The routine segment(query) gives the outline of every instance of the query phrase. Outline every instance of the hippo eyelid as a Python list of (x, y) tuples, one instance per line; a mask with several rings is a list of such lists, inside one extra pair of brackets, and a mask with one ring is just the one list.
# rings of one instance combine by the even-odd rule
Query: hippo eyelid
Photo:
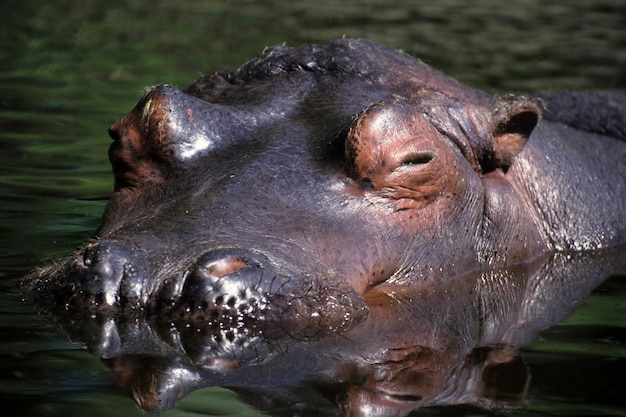
[(423, 152), (412, 153), (402, 158), (400, 162), (399, 166), (424, 165), (432, 161), (435, 157), (434, 153), (427, 151), (421, 151)]

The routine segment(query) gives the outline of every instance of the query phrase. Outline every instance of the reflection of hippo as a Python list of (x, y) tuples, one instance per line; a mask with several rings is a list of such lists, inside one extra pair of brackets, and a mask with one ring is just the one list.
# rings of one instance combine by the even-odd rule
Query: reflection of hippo
[[(236, 332), (224, 332), (220, 324), (159, 317), (134, 316), (130, 321), (123, 316), (100, 314), (74, 309), (59, 311), (61, 322), (72, 339), (85, 343), (90, 352), (102, 359), (118, 383), (130, 392), (141, 407), (150, 410), (166, 410), (191, 391), (208, 386), (225, 386), (238, 393), (253, 406), (275, 416), (312, 415), (341, 416), (340, 408), (349, 416), (385, 417), (406, 415), (410, 410), (426, 406), (468, 403), (491, 407), (518, 406), (524, 402), (529, 373), (515, 348), (532, 340), (537, 331), (561, 320), (603, 279), (619, 252), (614, 250), (595, 253), (555, 254), (506, 268), (472, 271), (457, 279), (444, 280), (421, 289), (423, 296), (395, 311), (383, 306), (372, 306), (366, 320), (340, 336), (322, 338), (316, 341), (299, 341), (263, 330), (257, 326), (243, 326)], [(211, 408), (204, 408), (203, 413), (213, 415)]]
[[(172, 314), (221, 323), (222, 328), (236, 331), (251, 323), (269, 323), (300, 339), (349, 331), (379, 305), (390, 311), (411, 311), (408, 306), (429, 295), (422, 291), (444, 280), (461, 279), (467, 271), (521, 264), (550, 252), (589, 251), (624, 245), (625, 160), (623, 95), (611, 94), (550, 96), (547, 116), (541, 122), (538, 101), (510, 96), (496, 98), (463, 85), (399, 51), (365, 41), (341, 39), (325, 46), (273, 47), (240, 68), (203, 77), (183, 92), (165, 85), (152, 88), (132, 111), (109, 129), (114, 140), (109, 153), (115, 176), (115, 190), (96, 235), (81, 251), (65, 261), (37, 271), (41, 292), (51, 291), (61, 305), (100, 311), (145, 311), (151, 314)], [(568, 120), (573, 127), (554, 119)]]

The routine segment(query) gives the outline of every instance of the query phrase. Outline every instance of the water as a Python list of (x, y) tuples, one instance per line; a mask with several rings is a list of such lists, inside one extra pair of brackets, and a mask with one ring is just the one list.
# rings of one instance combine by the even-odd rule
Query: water
[[(106, 153), (109, 142), (105, 128), (133, 107), (145, 86), (166, 82), (183, 88), (204, 72), (241, 64), (268, 45), (319, 42), (342, 36), (365, 37), (403, 49), (462, 81), (487, 90), (502, 92), (626, 87), (626, 4), (621, 1), (596, 1), (544, 2), (537, 0), (479, 3), (445, 0), (430, 3), (363, 1), (346, 4), (329, 0), (293, 2), (265, 1), (177, 1), (143, 0), (106, 2), (58, 0), (54, 2), (4, 0), (0, 6), (0, 332), (0, 415), (94, 416), (143, 415), (126, 393), (117, 387), (107, 370), (79, 344), (71, 343), (55, 321), (22, 302), (10, 284), (35, 266), (70, 253), (94, 231), (113, 185)], [(626, 402), (621, 380), (626, 370), (626, 278), (617, 276), (603, 284), (580, 310), (564, 324), (543, 333), (541, 339), (523, 351), (532, 376), (527, 406), (512, 415), (626, 415)], [(194, 393), (166, 415), (256, 415), (255, 411), (222, 388), (210, 388)], [(499, 415), (468, 406), (429, 410), (436, 415)]]

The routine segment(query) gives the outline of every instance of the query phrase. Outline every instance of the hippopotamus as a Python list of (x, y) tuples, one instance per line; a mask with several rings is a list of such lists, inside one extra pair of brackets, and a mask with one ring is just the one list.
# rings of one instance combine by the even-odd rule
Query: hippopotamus
[[(462, 281), (468, 272), (526, 265), (546, 255), (623, 249), (626, 241), (624, 206), (626, 191), (626, 95), (618, 92), (552, 93), (542, 96), (494, 95), (469, 87), (399, 50), (360, 39), (339, 39), (324, 45), (270, 47), (241, 67), (206, 74), (182, 91), (168, 84), (151, 87), (132, 111), (108, 129), (113, 141), (108, 152), (114, 175), (114, 191), (93, 238), (67, 259), (39, 269), (28, 278), (33, 288), (64, 308), (185, 318), (219, 324), (221, 330), (260, 325), (264, 332), (280, 331), (297, 340), (316, 340), (354, 330), (373, 312), (412, 321), (413, 305), (428, 297), (428, 290), (454, 280), (468, 293), (487, 291), (489, 287)], [(623, 261), (614, 263), (614, 272), (624, 267)]]

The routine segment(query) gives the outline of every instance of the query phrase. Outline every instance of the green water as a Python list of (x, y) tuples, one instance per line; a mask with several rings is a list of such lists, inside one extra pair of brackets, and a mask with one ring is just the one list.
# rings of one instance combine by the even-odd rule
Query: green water
[[(467, 83), (496, 92), (626, 87), (626, 3), (622, 1), (548, 1), (533, 0), (468, 2), (456, 0), (386, 2), (381, 0), (342, 2), (332, 0), (300, 1), (168, 1), (158, 0), (106, 1), (3, 1), (0, 5), (0, 279), (3, 283), (0, 301), (0, 416), (80, 416), (143, 415), (128, 396), (116, 387), (102, 365), (79, 346), (71, 343), (54, 323), (38, 315), (5, 285), (44, 261), (67, 255), (93, 233), (113, 185), (106, 153), (110, 142), (105, 128), (132, 108), (146, 86), (164, 82), (183, 87), (203, 73), (240, 64), (269, 45), (323, 42), (342, 36), (365, 37), (400, 48)], [(533, 376), (527, 407), (510, 415), (626, 415), (626, 402), (621, 381), (626, 371), (626, 280), (618, 277), (606, 282), (566, 324), (545, 332), (542, 339), (524, 351)], [(257, 415), (226, 390), (215, 388), (193, 394), (164, 416), (211, 415)], [(500, 415), (469, 407), (428, 410), (435, 415)]]

